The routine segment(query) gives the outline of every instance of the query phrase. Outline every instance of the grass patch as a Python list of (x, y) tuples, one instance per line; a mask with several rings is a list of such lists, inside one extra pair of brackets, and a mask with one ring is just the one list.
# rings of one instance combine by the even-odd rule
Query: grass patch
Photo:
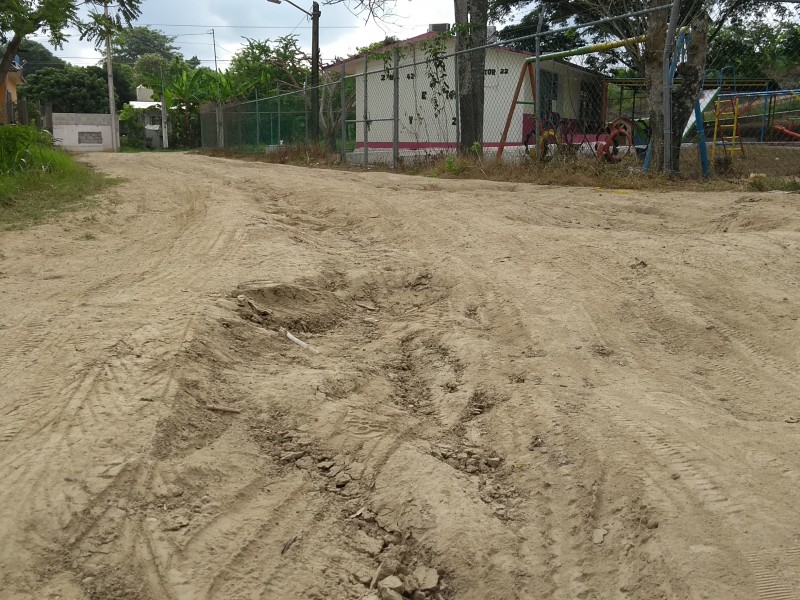
[(762, 176), (752, 177), (748, 183), (750, 191), (764, 192), (773, 191), (800, 192), (800, 179), (796, 178), (772, 177)]
[[(604, 163), (588, 157), (579, 157), (571, 153), (564, 153), (549, 162), (533, 160), (516, 163), (508, 163), (488, 158), (481, 158), (471, 154), (467, 156), (440, 155), (411, 163), (404, 163), (396, 170), (385, 164), (370, 165), (370, 171), (390, 172), (444, 179), (470, 179), (550, 185), (615, 189), (648, 189), (699, 191), (717, 191), (743, 189), (739, 181), (727, 181), (719, 179), (705, 181), (689, 176), (668, 177), (661, 174), (646, 174), (641, 171), (641, 165), (635, 158), (625, 159), (619, 163)], [(340, 154), (330, 154), (321, 148), (288, 145), (267, 153), (252, 153), (228, 149), (215, 149), (198, 151), (204, 155), (249, 161), (319, 168), (328, 168), (353, 171), (363, 171), (363, 164), (342, 164)]]
[[(369, 170), (398, 173), (444, 179), (473, 179), (546, 185), (616, 189), (710, 192), (735, 191), (798, 191), (800, 176), (797, 165), (800, 158), (800, 148), (760, 146), (748, 149), (745, 156), (737, 155), (731, 167), (724, 173), (718, 173), (706, 180), (701, 177), (696, 148), (684, 148), (681, 153), (681, 173), (669, 177), (659, 173), (647, 174), (642, 172), (640, 162), (633, 157), (627, 157), (618, 163), (609, 163), (563, 151), (548, 162), (533, 160), (515, 163), (508, 163), (470, 154), (466, 156), (440, 155), (410, 163), (402, 163), (396, 171), (386, 164), (370, 165)], [(320, 147), (297, 145), (286, 145), (268, 152), (255, 153), (228, 149), (200, 150), (198, 154), (249, 161), (319, 168), (327, 168), (352, 171), (363, 171), (363, 164), (341, 163), (341, 155), (329, 153)], [(753, 171), (768, 173), (766, 177), (752, 177)]]
[(74, 210), (86, 206), (91, 196), (115, 181), (76, 161), (73, 157), (63, 151), (47, 147), (36, 148), (37, 162), (22, 170), (18, 169), (12, 171), (0, 172), (0, 230), (12, 230), (19, 229), (42, 222), (62, 212)]

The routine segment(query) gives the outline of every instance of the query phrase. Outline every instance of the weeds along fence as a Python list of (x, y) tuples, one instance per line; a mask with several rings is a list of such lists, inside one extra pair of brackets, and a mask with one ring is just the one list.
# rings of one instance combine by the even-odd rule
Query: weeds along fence
[[(295, 144), (319, 145), (345, 163), (367, 165), (381, 163), (393, 165), (435, 159), (456, 153), (463, 131), (476, 121), (468, 115), (483, 115), (483, 129), (478, 134), (482, 156), (512, 162), (573, 162), (577, 167), (589, 161), (620, 163), (632, 171), (648, 168), (651, 145), (649, 88), (644, 78), (608, 76), (620, 67), (618, 53), (625, 45), (640, 44), (646, 31), (633, 32), (629, 39), (559, 52), (533, 52), (537, 35), (543, 42), (569, 28), (553, 28), (540, 34), (534, 33), (501, 43), (491, 41), (476, 52), (485, 52), (484, 72), (459, 75), (461, 61), (467, 61), (469, 53), (457, 51), (455, 37), (448, 32), (430, 32), (365, 55), (348, 58), (325, 68), (319, 88), (319, 138), (310, 139), (313, 98), (311, 87), (226, 106), (205, 105), (201, 111), (203, 147), (262, 153)], [(720, 175), (758, 171), (770, 175), (800, 175), (800, 82), (794, 82), (788, 70), (782, 80), (738, 76), (734, 65), (708, 70), (695, 115), (682, 133), (681, 170), (690, 175), (702, 175), (701, 154), (706, 157), (706, 173)], [(680, 85), (680, 60), (685, 60), (691, 33), (678, 28), (661, 81), (667, 82), (667, 96)], [(648, 15), (658, 10), (671, 14), (671, 5), (606, 18), (645, 27)], [(483, 103), (473, 91), (483, 86)]]

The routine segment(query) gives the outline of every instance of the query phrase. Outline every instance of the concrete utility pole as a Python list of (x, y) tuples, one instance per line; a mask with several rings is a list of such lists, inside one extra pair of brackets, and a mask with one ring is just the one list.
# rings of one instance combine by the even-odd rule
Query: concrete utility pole
[(224, 132), (223, 113), (221, 101), (221, 97), (219, 79), (220, 75), (217, 60), (217, 56), (215, 34), (215, 30), (212, 28), (210, 32), (212, 36), (212, 40), (214, 51), (215, 72), (216, 92), (217, 96), (216, 115), (217, 143), (217, 148), (224, 148)]
[(319, 93), (320, 56), (319, 39), (319, 19), (321, 15), (319, 4), (316, 0), (312, 3), (312, 11), (310, 12), (302, 8), (290, 0), (266, 0), (274, 4), (280, 4), (284, 1), (296, 8), (312, 19), (312, 62), (311, 85), (311, 118), (309, 124), (309, 137), (315, 145), (319, 143), (320, 106)]
[(168, 134), (168, 112), (166, 102), (165, 84), (163, 71), (163, 67), (160, 66), (161, 84), (161, 118), (162, 124), (161, 129), (162, 145), (163, 149), (169, 149)]
[[(111, 131), (111, 139), (113, 151), (117, 152), (119, 148), (119, 142), (117, 129), (117, 125), (113, 71), (111, 49), (110, 27), (107, 24), (106, 39), (106, 54), (109, 103), (109, 108)], [(107, 20), (109, 17), (108, 0), (104, 4), (104, 15)]]

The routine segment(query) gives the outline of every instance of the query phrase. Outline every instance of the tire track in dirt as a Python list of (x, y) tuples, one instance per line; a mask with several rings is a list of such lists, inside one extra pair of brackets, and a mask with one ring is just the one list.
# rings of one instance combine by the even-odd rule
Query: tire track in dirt
[[(75, 315), (98, 313), (105, 319), (79, 332), (67, 323), (69, 306), (58, 307), (53, 322), (33, 319), (10, 332), (22, 342), (27, 324), (54, 329), (13, 360), (33, 377), (49, 363), (73, 365), (41, 386), (27, 406), (28, 374), (13, 380), (14, 405), (0, 429), (0, 440), (15, 487), (34, 477), (51, 490), (30, 498), (43, 523), (65, 524), (75, 541), (66, 545), (67, 571), (92, 600), (153, 600), (296, 597), (353, 598), (364, 594), (381, 561), (406, 580), (416, 564), (437, 567), (444, 600), (534, 596), (562, 600), (578, 598), (682, 598), (720, 589), (713, 577), (741, 584), (729, 597), (791, 598), (792, 582), (781, 577), (795, 555), (769, 549), (789, 538), (736, 530), (759, 498), (789, 525), (795, 522), (777, 498), (795, 483), (797, 468), (787, 451), (789, 436), (774, 423), (741, 423), (712, 399), (716, 389), (737, 388), (758, 414), (776, 410), (752, 386), (732, 384), (734, 374), (766, 385), (770, 393), (796, 391), (791, 346), (772, 351), (765, 336), (745, 326), (744, 320), (785, 326), (771, 304), (746, 306), (749, 289), (711, 297), (733, 265), (755, 269), (765, 244), (750, 238), (754, 259), (744, 263), (697, 234), (722, 209), (716, 200), (660, 202), (662, 212), (576, 190), (565, 207), (562, 189), (455, 182), (426, 184), (382, 174), (318, 173), (180, 155), (137, 158), (136, 170), (171, 192), (164, 208), (142, 199), (137, 214), (148, 222), (126, 255), (128, 270), (94, 293), (74, 292)], [(255, 316), (236, 304), (238, 281), (304, 296), (301, 288), (315, 290), (314, 303), (264, 304)], [(284, 323), (322, 353), (310, 356), (275, 332)], [(320, 326), (319, 298), (340, 299), (328, 325)], [(135, 159), (98, 156), (97, 161), (127, 175)], [(42, 443), (54, 469), (26, 470)], [(108, 280), (109, 258), (86, 276)], [(716, 278), (705, 289), (695, 277), (705, 267)], [(768, 548), (753, 555), (752, 591), (743, 553)], [(42, 408), (56, 394), (61, 421)], [(204, 408), (213, 402), (242, 412), (217, 414)], [(88, 476), (69, 474), (72, 464), (92, 464)], [(723, 449), (722, 439), (729, 434), (739, 448)], [(282, 555), (281, 546), (299, 532), (300, 538)], [(701, 265), (694, 271), (681, 267), (683, 258)], [(59, 461), (72, 481), (58, 481)], [(656, 268), (630, 265), (642, 256)], [(726, 356), (715, 356), (716, 344), (726, 346)]]
[[(757, 581), (759, 595), (762, 600), (796, 600), (800, 597), (797, 592), (798, 576), (800, 572), (800, 547), (784, 549), (751, 554), (747, 557), (751, 564)], [(781, 571), (783, 575), (794, 573), (793, 578), (790, 574), (790, 581), (784, 576), (780, 576)], [(780, 564), (783, 569), (776, 569), (776, 563)]]
[[(66, 309), (42, 322), (29, 321), (15, 330), (27, 340), (15, 354), (19, 377), (13, 384), (29, 396), (25, 403), (16, 403), (11, 410), (18, 425), (3, 428), (2, 441), (12, 444), (0, 463), (3, 472), (11, 467), (12, 476), (3, 478), (5, 485), (0, 497), (4, 503), (3, 514), (22, 525), (30, 518), (35, 518), (40, 526), (55, 532), (67, 525), (75, 515), (112, 484), (119, 463), (101, 456), (107, 446), (136, 446), (130, 443), (132, 433), (150, 422), (150, 416), (116, 440), (102, 440), (103, 432), (118, 430), (121, 424), (144, 415), (141, 410), (164, 403), (175, 390), (174, 358), (189, 338), (196, 306), (186, 309), (178, 304), (165, 314), (190, 313), (189, 318), (164, 317), (162, 322), (151, 323), (149, 332), (139, 328), (124, 334), (111, 344), (110, 358), (82, 367), (77, 378), (65, 383), (51, 374), (36, 375), (44, 366), (42, 358), (59, 365), (67, 363), (72, 348), (91, 346), (98, 333), (97, 327), (63, 327), (72, 310)], [(235, 256), (245, 236), (244, 229), (226, 226), (210, 242), (190, 245), (171, 254), (181, 260), (183, 256), (202, 261), (206, 273), (196, 268), (194, 281), (201, 283), (208, 275), (208, 267), (214, 268)], [(140, 294), (163, 287), (158, 270), (150, 270), (134, 284)], [(193, 212), (189, 211), (172, 248), (180, 248), (182, 235), (193, 233), (194, 239), (203, 241), (202, 230), (192, 231)], [(80, 292), (82, 298), (91, 299), (107, 282), (91, 285)], [(83, 472), (76, 465), (89, 461), (96, 466), (89, 472)], [(173, 276), (178, 280), (186, 268), (175, 262)], [(2, 529), (10, 534), (16, 527), (4, 519)], [(35, 326), (34, 336), (26, 334), (32, 322)], [(31, 386), (25, 380), (37, 378), (39, 385)], [(128, 325), (121, 323), (120, 332)]]

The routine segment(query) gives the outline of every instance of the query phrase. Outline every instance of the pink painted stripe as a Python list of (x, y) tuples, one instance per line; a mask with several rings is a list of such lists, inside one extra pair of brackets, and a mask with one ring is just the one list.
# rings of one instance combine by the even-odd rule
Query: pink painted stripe
[[(434, 149), (456, 149), (457, 143), (435, 142), (399, 142), (399, 148), (409, 150)], [(393, 149), (393, 142), (374, 142), (370, 141), (368, 144), (368, 149)], [(499, 142), (489, 142), (482, 145), (486, 148), (495, 148), (499, 147)], [(506, 143), (506, 147), (520, 147), (524, 144), (518, 143)], [(357, 142), (355, 148), (360, 149), (364, 147), (363, 142)]]

